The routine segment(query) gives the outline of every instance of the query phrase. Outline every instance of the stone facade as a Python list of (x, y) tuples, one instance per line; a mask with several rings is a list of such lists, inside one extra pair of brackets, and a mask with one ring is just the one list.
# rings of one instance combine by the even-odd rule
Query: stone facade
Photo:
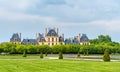
[[(46, 30), (45, 37), (43, 35), (39, 34), (38, 35), (37, 40), (38, 44), (43, 45), (49, 45), (50, 46), (55, 45), (64, 44), (64, 40), (61, 41), (59, 36), (58, 33), (58, 28), (54, 28), (54, 29), (47, 28)], [(62, 39), (64, 39), (63, 37)]]
[(20, 43), (25, 44), (32, 44), (36, 45), (34, 44), (45, 45), (50, 45), (48, 46), (63, 44), (63, 45), (66, 44), (73, 44), (86, 45), (90, 45), (90, 42), (86, 34), (81, 34), (83, 35), (78, 34), (80, 35), (73, 37), (75, 38), (68, 38), (64, 39), (64, 34), (63, 34), (59, 36), (58, 30), (59, 32), (58, 28), (50, 29), (52, 28), (46, 28), (45, 30), (45, 34), (40, 34), (39, 32), (36, 36), (36, 39), (23, 39), (23, 41), (21, 41), (21, 34), (19, 35), (18, 33), (14, 33), (11, 39), (10, 38), (10, 42), (14, 43), (15, 44), (22, 44)]

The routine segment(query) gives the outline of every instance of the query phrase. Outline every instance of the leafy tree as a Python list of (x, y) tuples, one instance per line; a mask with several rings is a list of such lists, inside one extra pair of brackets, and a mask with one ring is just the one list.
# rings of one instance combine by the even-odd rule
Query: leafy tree
[(16, 52), (22, 54), (24, 50), (25, 48), (26, 50), (26, 46), (21, 44), (17, 44), (16, 47)]
[(112, 42), (111, 39), (112, 38), (108, 35), (99, 35), (97, 39), (94, 39), (90, 40), (90, 43), (93, 44), (105, 43)]

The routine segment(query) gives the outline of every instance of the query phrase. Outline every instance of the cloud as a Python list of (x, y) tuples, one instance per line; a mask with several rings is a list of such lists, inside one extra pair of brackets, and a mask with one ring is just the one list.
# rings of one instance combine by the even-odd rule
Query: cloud
[(35, 7), (37, 2), (39, 2), (39, 0), (18, 0), (20, 1), (16, 0), (0, 0), (0, 7), (11, 11), (14, 10), (12, 11), (20, 10), (18, 11), (23, 10), (25, 10), (31, 7), (34, 8)]
[[(2, 24), (2, 26), (0, 27), (3, 31), (5, 29), (9, 30), (6, 33), (10, 31), (11, 32), (17, 31), (26, 32), (35, 32), (40, 30), (40, 32), (46, 27), (58, 27), (62, 29), (62, 32), (68, 33), (68, 32), (72, 34), (75, 32), (80, 32), (91, 33), (92, 31), (93, 35), (95, 33), (99, 33), (103, 32), (107, 33), (119, 33), (120, 29), (120, 20), (119, 22), (120, 16), (120, 11), (119, 9), (120, 5), (120, 1), (116, 0), (0, 0), (0, 24)], [(1, 31), (0, 31), (1, 34), (3, 32)]]

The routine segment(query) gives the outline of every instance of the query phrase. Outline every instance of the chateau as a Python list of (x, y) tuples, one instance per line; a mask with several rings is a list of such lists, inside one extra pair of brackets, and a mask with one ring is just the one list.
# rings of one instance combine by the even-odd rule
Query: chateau
[(73, 38), (68, 38), (64, 39), (64, 34), (63, 34), (59, 36), (58, 32), (58, 28), (50, 29), (52, 28), (46, 28), (45, 31), (45, 33), (43, 34), (38, 33), (36, 36), (36, 39), (23, 39), (21, 42), (21, 32), (20, 34), (16, 33), (14, 33), (10, 39), (10, 43), (11, 42), (15, 44), (26, 44), (24, 45), (29, 44), (35, 44), (33, 45), (37, 44), (42, 45), (47, 45), (52, 46), (53, 45), (57, 45), (62, 44), (60, 45), (64, 44), (62, 45), (67, 44), (73, 44), (86, 45), (90, 45), (89, 39), (88, 38), (86, 34), (81, 34), (83, 35), (78, 34), (78, 36), (76, 36)]

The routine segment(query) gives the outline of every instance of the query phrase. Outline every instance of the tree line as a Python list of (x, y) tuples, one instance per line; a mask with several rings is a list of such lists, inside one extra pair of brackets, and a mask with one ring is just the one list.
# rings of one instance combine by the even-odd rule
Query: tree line
[(90, 40), (91, 44), (92, 45), (79, 45), (75, 44), (63, 45), (56, 45), (49, 47), (51, 46), (43, 45), (35, 45), (29, 44), (25, 45), (21, 44), (14, 44), (7, 42), (9, 43), (4, 43), (0, 44), (0, 53), (5, 52), (5, 53), (16, 54), (23, 54), (23, 53), (25, 50), (27, 54), (38, 54), (42, 52), (43, 53), (47, 55), (47, 53), (58, 53), (60, 52), (68, 54), (70, 53), (75, 54), (79, 53), (82, 54), (86, 55), (91, 54), (104, 54), (104, 52), (106, 49), (109, 50), (109, 53), (114, 53), (112, 54), (119, 53), (120, 53), (120, 44), (116, 42), (112, 42), (111, 39), (112, 38), (107, 35), (106, 36), (104, 35), (99, 35), (97, 39), (94, 39)]
[(67, 45), (55, 45), (50, 47), (46, 45), (34, 45), (30, 44), (26, 45), (18, 44), (6, 43), (0, 44), (0, 53), (5, 52), (5, 53), (16, 54), (22, 54), (25, 49), (26, 51), (26, 53), (31, 54), (37, 54), (41, 52), (46, 53), (60, 53), (58, 52), (68, 53), (68, 54), (70, 53), (75, 54), (79, 52), (79, 53), (84, 54), (103, 54), (106, 49), (110, 50), (109, 51), (109, 53), (115, 53), (113, 54), (118, 53), (120, 53), (120, 44), (118, 44), (113, 42), (111, 43), (112, 42), (108, 43), (94, 44), (88, 45), (84, 45), (86, 46), (73, 44)]

